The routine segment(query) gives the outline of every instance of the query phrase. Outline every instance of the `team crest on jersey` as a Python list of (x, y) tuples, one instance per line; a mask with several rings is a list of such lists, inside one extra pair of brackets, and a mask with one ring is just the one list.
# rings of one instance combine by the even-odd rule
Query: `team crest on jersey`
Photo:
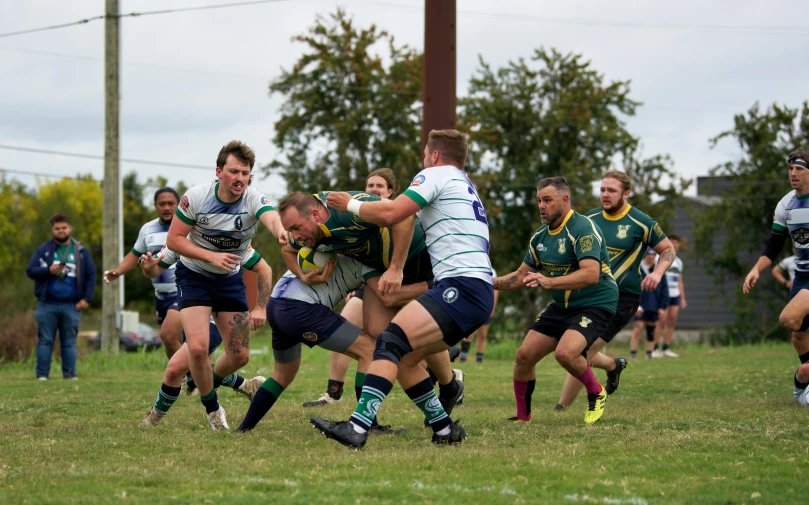
[(203, 215), (203, 216), (200, 217), (197, 222), (201, 225), (205, 225), (209, 224), (209, 220), (208, 217)]
[(442, 297), (445, 302), (450, 304), (457, 300), (458, 296), (458, 291), (456, 288), (452, 287), (448, 288), (443, 292)]
[(304, 339), (310, 342), (316, 342), (318, 337), (316, 333), (312, 332), (307, 332), (302, 335), (303, 339)]
[(262, 196), (260, 200), (261, 205), (264, 206), (269, 204), (269, 202), (266, 196)]
[(426, 179), (424, 175), (419, 175), (415, 177), (411, 183), (411, 186), (419, 186), (424, 183)]
[(805, 228), (806, 227), (802, 227), (792, 231), (791, 234), (794, 242), (800, 245), (805, 245), (809, 244), (809, 229)]
[(190, 204), (188, 199), (187, 196), (183, 196), (180, 202), (180, 207), (184, 210), (188, 210)]
[(617, 238), (622, 239), (624, 239), (628, 237), (628, 231), (631, 225), (618, 225)]
[(592, 251), (594, 242), (594, 235), (587, 235), (579, 239), (579, 245), (582, 252), (588, 252)]
[(592, 321), (592, 320), (585, 316), (583, 316), (579, 324), (582, 328), (587, 328)]
[(243, 224), (242, 220), (240, 216), (237, 216), (234, 221), (234, 228), (239, 231), (242, 230)]
[(329, 244), (330, 245), (325, 244), (321, 244), (317, 246), (317, 250), (321, 252), (328, 252), (333, 250), (333, 246)]
[(542, 243), (540, 243), (536, 246), (536, 250), (540, 252), (544, 252), (548, 250), (547, 249)]
[(566, 252), (566, 239), (562, 238), (557, 240), (559, 245), (558, 248), (558, 253), (561, 254), (565, 254)]

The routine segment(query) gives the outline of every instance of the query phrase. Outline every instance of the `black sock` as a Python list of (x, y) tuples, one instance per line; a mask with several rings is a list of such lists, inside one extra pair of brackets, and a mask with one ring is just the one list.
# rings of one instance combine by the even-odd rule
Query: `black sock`
[(430, 379), (434, 386), (438, 381), (437, 376), (434, 374), (430, 368), (431, 367), (427, 367), (426, 370), (428, 374)]
[(196, 389), (196, 385), (190, 371), (189, 371), (186, 376), (186, 386), (189, 391), (194, 391), (192, 390)]
[(526, 414), (530, 416), (531, 412), (531, 401), (533, 392), (534, 392), (536, 381), (535, 379), (528, 381), (527, 387), (525, 395), (526, 407)]
[(633, 358), (635, 358), (637, 355), (637, 351), (635, 350), (631, 350), (630, 352), (630, 356)]
[(267, 413), (272, 407), (277, 400), (283, 390), (277, 382), (271, 378), (264, 382), (270, 382), (266, 388), (262, 386), (257, 391), (250, 405), (247, 413), (238, 430), (240, 432), (252, 430), (257, 424)]
[(802, 382), (798, 379), (797, 372), (796, 373), (794, 377), (794, 384), (796, 388), (801, 389), (805, 389), (808, 385), (809, 387), (809, 383), (803, 382)]
[(476, 360), (478, 363), (482, 363), (484, 357), (484, 353), (476, 353)]
[(461, 351), (465, 353), (469, 353), (467, 352), (469, 351), (471, 346), (471, 342), (466, 341), (462, 341), (461, 344)]
[(439, 384), (439, 396), (446, 399), (454, 397), (458, 392), (459, 387), (453, 375), (452, 379), (447, 385)]
[(245, 381), (245, 379), (241, 376), (237, 374), (235, 380), (231, 386), (233, 390), (238, 390), (240, 387)]
[(664, 343), (662, 347), (662, 350), (665, 351), (669, 349), (669, 345)]
[(809, 362), (809, 352), (799, 355), (799, 359), (802, 365), (803, 364)]
[(210, 393), (207, 396), (201, 397), (201, 400), (206, 409), (206, 413), (210, 414), (211, 413), (216, 411), (220, 408), (216, 391), (216, 389), (212, 389)]
[(332, 399), (337, 400), (341, 399), (343, 392), (344, 386), (344, 382), (329, 379), (327, 386), (327, 393)]

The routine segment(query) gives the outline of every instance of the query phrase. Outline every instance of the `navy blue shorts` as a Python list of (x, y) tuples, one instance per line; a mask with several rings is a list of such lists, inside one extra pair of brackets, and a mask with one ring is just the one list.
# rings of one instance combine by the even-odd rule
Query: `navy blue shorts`
[(640, 317), (636, 316), (634, 318), (635, 321), (658, 322), (659, 317), (658, 311), (644, 311)]
[(221, 275), (209, 273), (199, 273), (188, 268), (179, 261), (176, 268), (176, 281), (180, 290), (181, 300), (179, 306), (181, 310), (185, 308), (199, 306), (211, 307), (213, 312), (246, 312), (250, 309), (247, 301), (242, 269), (231, 275)]
[(159, 295), (155, 295), (155, 299), (156, 317), (158, 325), (162, 325), (163, 322), (167, 314), (168, 310), (175, 310), (179, 311), (179, 305), (180, 299), (179, 292), (169, 293)]
[(286, 350), (301, 342), (311, 348), (329, 338), (346, 320), (329, 308), (319, 304), (312, 304), (297, 300), (278, 298), (272, 298), (267, 306), (267, 318), (272, 331), (272, 349), (277, 350)]
[(494, 306), (494, 292), (492, 284), (476, 278), (458, 276), (442, 279), (425, 293), (416, 299), (428, 311), (441, 329), (443, 334), (443, 341), (451, 347), (473, 333), (488, 320)]
[(809, 289), (809, 272), (796, 272), (792, 287), (790, 289), (790, 295), (789, 297), (790, 301), (797, 295), (800, 290), (805, 289)]
[(675, 306), (676, 307), (680, 307), (681, 296), (677, 296), (675, 297), (671, 297), (669, 301), (669, 307)]
[[(208, 354), (210, 355), (221, 345), (222, 341), (222, 337), (216, 325), (212, 322), (210, 322), (210, 334), (208, 350), (209, 350)], [(187, 342), (186, 341), (186, 337), (183, 331), (182, 338), (183, 343)]]

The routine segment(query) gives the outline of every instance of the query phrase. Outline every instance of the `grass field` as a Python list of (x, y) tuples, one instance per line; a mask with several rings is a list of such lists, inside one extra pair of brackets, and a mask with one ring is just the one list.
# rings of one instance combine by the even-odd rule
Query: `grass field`
[[(594, 503), (639, 505), (649, 503), (797, 504), (809, 502), (809, 442), (806, 411), (792, 401), (792, 377), (798, 361), (790, 345), (714, 349), (684, 348), (680, 359), (631, 361), (617, 393), (609, 398), (604, 418), (596, 426), (583, 425), (584, 402), (580, 398), (569, 412), (552, 412), (564, 375), (553, 360), (538, 365), (533, 423), (516, 425), (504, 421), (513, 414), (511, 359), (514, 343), (503, 343), (482, 366), (467, 362), (467, 403), (454, 411), (471, 436), (461, 447), (433, 447), (429, 430), (422, 428), (420, 414), (397, 386), (381, 410), (381, 422), (408, 429), (402, 437), (373, 437), (363, 451), (352, 451), (320, 436), (307, 422), (311, 414), (343, 419), (353, 410), (353, 366), (343, 404), (314, 411), (301, 408), (300, 403), (319, 394), (325, 385), (328, 355), (319, 349), (306, 353), (299, 377), (257, 429), (248, 434), (211, 432), (198, 399), (181, 398), (157, 429), (139, 429), (137, 425), (153, 401), (162, 380), (163, 353), (122, 355), (112, 363), (95, 354), (79, 360), (80, 381), (35, 382), (31, 364), (6, 366), (0, 372), (0, 503), (475, 503)], [(244, 398), (223, 387), (219, 394), (232, 428), (238, 425), (249, 405)], [(247, 365), (244, 376), (269, 375), (273, 366), (269, 355), (257, 355)], [(261, 338), (253, 346), (261, 348), (268, 342)]]

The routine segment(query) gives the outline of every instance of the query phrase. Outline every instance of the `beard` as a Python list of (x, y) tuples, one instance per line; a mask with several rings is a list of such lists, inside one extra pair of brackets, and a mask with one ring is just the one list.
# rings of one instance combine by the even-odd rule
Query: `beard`
[(562, 213), (563, 212), (559, 211), (555, 213), (546, 213), (546, 217), (541, 217), (541, 222), (544, 224), (550, 225), (551, 224), (561, 217)]
[(610, 211), (614, 211), (622, 208), (625, 202), (624, 198), (620, 198), (620, 199), (612, 204), (609, 209), (603, 209), (609, 213)]

